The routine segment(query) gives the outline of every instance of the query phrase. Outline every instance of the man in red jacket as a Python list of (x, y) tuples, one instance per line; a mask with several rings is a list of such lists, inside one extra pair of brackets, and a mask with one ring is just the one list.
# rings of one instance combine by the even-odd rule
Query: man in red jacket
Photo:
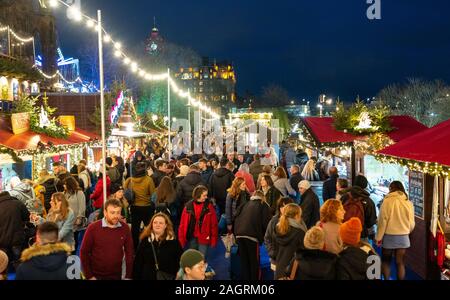
[(80, 255), (84, 276), (90, 280), (120, 280), (122, 277), (122, 266), (123, 258), (125, 255), (126, 267), (126, 272), (125, 279), (132, 279), (132, 271), (134, 252), (133, 242), (130, 230), (127, 224), (120, 221), (122, 206), (120, 201), (115, 199), (106, 201), (104, 211), (104, 218), (91, 224), (87, 229), (81, 246)]

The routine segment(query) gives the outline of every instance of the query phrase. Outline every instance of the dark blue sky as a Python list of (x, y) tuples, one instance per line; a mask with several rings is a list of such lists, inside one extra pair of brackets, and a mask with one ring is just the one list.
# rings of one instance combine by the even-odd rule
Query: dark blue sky
[[(367, 20), (366, 13), (368, 5), (365, 0), (281, 0), (277, 1), (239, 0), (214, 1), (208, 0), (88, 0), (83, 0), (83, 12), (96, 16), (96, 9), (102, 9), (105, 28), (126, 47), (132, 48), (147, 37), (153, 25), (153, 16), (156, 16), (158, 28), (166, 39), (178, 44), (191, 47), (203, 56), (234, 61), (237, 72), (238, 92), (242, 95), (247, 89), (258, 95), (264, 85), (275, 83), (285, 87), (292, 97), (316, 100), (320, 92), (351, 101), (359, 94), (364, 98), (373, 96), (386, 85), (405, 81), (409, 77), (417, 77), (425, 79), (441, 79), (450, 83), (450, 0), (381, 0), (382, 20)], [(60, 14), (57, 14), (60, 41), (65, 52), (75, 56), (82, 37), (90, 32), (81, 26), (77, 27)]]

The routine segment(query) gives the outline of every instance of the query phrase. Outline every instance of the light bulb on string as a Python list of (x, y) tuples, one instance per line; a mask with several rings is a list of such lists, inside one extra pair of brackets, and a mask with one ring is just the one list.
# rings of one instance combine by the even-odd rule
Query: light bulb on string
[(119, 50), (119, 48), (120, 50), (122, 46), (120, 42), (116, 42), (114, 45), (115, 49)]
[(104, 37), (104, 41), (105, 43), (109, 43), (111, 40), (111, 39), (110, 35), (106, 34)]
[(89, 28), (94, 26), (94, 24), (93, 20), (89, 19), (89, 21), (88, 19), (86, 23), (87, 27), (89, 27)]
[(126, 57), (123, 62), (124, 62), (125, 66), (126, 65), (130, 64), (130, 59), (127, 57)]
[(117, 50), (116, 50), (114, 54), (116, 57), (120, 57), (122, 55), (121, 51)]
[(54, 8), (58, 6), (58, 1), (56, 0), (49, 0), (49, 6)]

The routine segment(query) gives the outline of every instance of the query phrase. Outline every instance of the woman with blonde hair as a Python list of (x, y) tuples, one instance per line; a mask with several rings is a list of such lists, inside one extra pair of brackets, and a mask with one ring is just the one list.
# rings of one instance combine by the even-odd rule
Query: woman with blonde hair
[(315, 161), (311, 159), (305, 164), (305, 165), (301, 174), (305, 180), (312, 181), (320, 181), (320, 178), (318, 173), (315, 169)]
[(160, 212), (155, 214), (152, 218), (148, 226), (145, 228), (140, 236), (140, 243), (136, 253), (133, 271), (133, 279), (138, 280), (164, 280), (175, 279), (179, 266), (180, 258), (183, 252), (180, 243), (176, 238), (171, 220), (165, 213)]
[(244, 178), (240, 177), (236, 177), (233, 181), (231, 187), (227, 191), (226, 204), (225, 211), (227, 226), (228, 231), (232, 232), (234, 222), (236, 215), (237, 210), (239, 206), (243, 205), (249, 201), (250, 201), (250, 195)]
[(343, 243), (339, 233), (340, 227), (344, 218), (345, 212), (341, 201), (333, 199), (328, 199), (323, 205), (320, 209), (320, 221), (316, 224), (323, 229), (325, 236), (324, 250), (335, 254), (339, 254), (343, 249)]
[(272, 176), (271, 175), (274, 185), (274, 187), (278, 189), (284, 197), (291, 195), (295, 197), (296, 196), (296, 192), (292, 187), (288, 181), (286, 172), (282, 166), (278, 167), (277, 168)]
[(307, 228), (305, 224), (302, 220), (302, 211), (299, 205), (291, 203), (284, 206), (281, 216), (277, 225), (276, 224), (275, 253), (276, 261), (275, 280), (286, 276), (286, 270), (295, 254), (304, 248), (303, 241)]
[(42, 224), (46, 221), (49, 222), (53, 222), (58, 225), (59, 231), (58, 241), (65, 243), (72, 247), (72, 250), (75, 250), (74, 229), (75, 214), (69, 206), (69, 203), (65, 196), (63, 192), (58, 192), (53, 194), (50, 201), (51, 207), (45, 219), (34, 213), (30, 213), (30, 221), (36, 225)]

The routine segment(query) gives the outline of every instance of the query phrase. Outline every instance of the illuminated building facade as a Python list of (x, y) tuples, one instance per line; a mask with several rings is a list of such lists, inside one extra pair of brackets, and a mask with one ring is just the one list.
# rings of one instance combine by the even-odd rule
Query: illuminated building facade
[(236, 94), (235, 90), (236, 82), (236, 76), (233, 65), (227, 62), (213, 63), (210, 62), (209, 58), (203, 58), (203, 62), (201, 66), (195, 67), (180, 68), (175, 77), (181, 82), (184, 89), (190, 91), (191, 96), (208, 105), (215, 107), (221, 107), (222, 113), (226, 112), (231, 104), (235, 103), (236, 99)]

